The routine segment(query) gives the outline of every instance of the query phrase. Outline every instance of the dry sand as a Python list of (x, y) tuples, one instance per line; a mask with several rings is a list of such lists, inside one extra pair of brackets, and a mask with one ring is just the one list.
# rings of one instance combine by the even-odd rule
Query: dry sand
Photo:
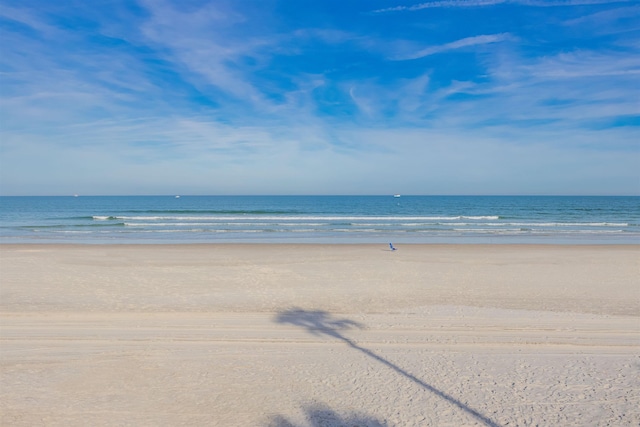
[(224, 245), (0, 245), (0, 424), (4, 426), (296, 426), (640, 426), (640, 246), (403, 245), (394, 253), (382, 245)]

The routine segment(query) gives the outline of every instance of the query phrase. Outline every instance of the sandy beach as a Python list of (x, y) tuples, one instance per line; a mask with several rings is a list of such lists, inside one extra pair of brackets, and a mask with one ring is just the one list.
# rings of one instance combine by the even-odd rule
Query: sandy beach
[(640, 246), (486, 245), (401, 245), (394, 253), (384, 245), (195, 245), (0, 245), (0, 425), (5, 426), (263, 426), (267, 427), (374, 426), (634, 426), (640, 425)]

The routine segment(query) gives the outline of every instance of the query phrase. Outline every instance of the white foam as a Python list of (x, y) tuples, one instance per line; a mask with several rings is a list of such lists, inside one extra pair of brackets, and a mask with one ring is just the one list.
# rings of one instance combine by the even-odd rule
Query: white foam
[[(386, 220), (397, 221), (412, 221), (457, 220), (461, 219), (480, 220), (494, 220), (499, 219), (499, 216), (271, 216), (267, 215), (253, 216), (229, 216), (225, 215), (215, 216), (178, 216), (174, 215), (172, 216), (116, 216), (115, 219), (130, 220), (151, 221), (168, 220), (177, 221), (181, 220), (186, 221), (200, 221), (204, 220), (211, 221), (263, 220), (274, 221), (352, 221), (365, 220), (382, 221)], [(112, 217), (100, 217), (94, 216), (94, 218), (108, 219)]]

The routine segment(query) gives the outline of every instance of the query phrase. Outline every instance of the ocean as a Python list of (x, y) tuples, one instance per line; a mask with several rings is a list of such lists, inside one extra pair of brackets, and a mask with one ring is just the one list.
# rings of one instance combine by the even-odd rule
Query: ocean
[(154, 244), (179, 243), (390, 243), (472, 243), (597, 244), (640, 244), (640, 197), (526, 196), (405, 196), (388, 196), (75, 196), (65, 197), (0, 197), (0, 243), (72, 243), (95, 244), (141, 243)]

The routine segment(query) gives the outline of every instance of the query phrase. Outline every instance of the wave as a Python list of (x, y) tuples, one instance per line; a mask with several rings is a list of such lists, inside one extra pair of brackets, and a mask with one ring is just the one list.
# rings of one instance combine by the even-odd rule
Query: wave
[(84, 228), (91, 228), (114, 227), (118, 227), (125, 226), (125, 222), (112, 222), (110, 223), (96, 223), (74, 224), (66, 224), (44, 225), (34, 225), (20, 226), (16, 228), (29, 229), (61, 229)]
[[(519, 226), (559, 227), (622, 227), (626, 227), (630, 225), (627, 223), (621, 223), (599, 222), (580, 222), (576, 223), (570, 222), (546, 222), (542, 223), (534, 222), (526, 222), (524, 223), (515, 222), (511, 223), (504, 223), (504, 225), (508, 225)], [(498, 223), (487, 224), (490, 225), (503, 225), (503, 224)]]
[(589, 230), (540, 230), (522, 228), (514, 229), (474, 228), (425, 228), (403, 229), (359, 228), (361, 229), (345, 228), (319, 229), (311, 228), (260, 228), (252, 229), (206, 228), (196, 227), (194, 228), (141, 229), (129, 230), (122, 229), (118, 231), (94, 230), (71, 230), (67, 229), (49, 230), (49, 233), (73, 235), (99, 235), (115, 237), (119, 235), (142, 236), (165, 235), (212, 235), (217, 234), (235, 236), (269, 234), (294, 235), (326, 236), (349, 235), (377, 235), (382, 236), (399, 235), (408, 236), (412, 235), (431, 236), (555, 236), (572, 236), (589, 235), (594, 236), (619, 235), (626, 232), (620, 229), (613, 230), (609, 229)]
[(299, 214), (299, 211), (291, 210), (272, 210), (268, 209), (246, 210), (234, 210), (218, 209), (210, 210), (188, 209), (178, 209), (156, 210), (152, 209), (150, 210), (128, 210), (123, 212), (134, 214), (207, 214), (222, 215), (241, 215), (245, 214), (252, 215), (267, 215), (271, 214), (275, 215), (284, 214)]
[(471, 225), (478, 225), (499, 227), (502, 226), (527, 227), (627, 227), (632, 224), (626, 223), (594, 222), (588, 223), (556, 222), (502, 222), (500, 223), (445, 223), (448, 225), (456, 225), (460, 226)]
[(287, 222), (269, 223), (236, 222), (148, 222), (150, 223), (142, 222), (124, 222), (124, 226), (137, 227), (173, 227), (214, 226), (231, 226), (235, 227), (240, 226), (252, 226), (256, 227), (277, 226), (310, 226), (321, 227), (329, 225), (328, 223), (315, 223), (295, 222), (285, 223)]
[[(351, 234), (366, 233), (387, 233), (389, 230), (371, 228), (355, 230), (353, 229), (334, 229), (328, 230), (306, 229), (275, 229), (271, 228), (257, 229), (205, 229), (197, 228), (195, 229), (177, 229), (155, 230), (141, 230), (140, 233), (233, 233), (241, 234), (254, 233), (309, 233), (320, 234), (347, 233)], [(447, 229), (425, 229), (403, 230), (394, 230), (394, 233), (422, 233), (445, 234), (453, 232), (457, 233), (478, 234), (493, 234), (497, 235), (501, 234), (505, 235), (512, 234), (544, 234), (548, 236), (549, 232), (542, 230), (518, 229), (467, 229), (449, 228)], [(553, 234), (571, 235), (574, 234), (604, 234), (623, 233), (623, 230), (566, 230), (552, 233)]]
[(408, 221), (419, 221), (458, 220), (462, 219), (473, 220), (496, 220), (500, 218), (499, 216), (302, 216), (298, 215), (292, 216), (284, 216), (280, 215), (274, 216), (125, 216), (120, 215), (114, 216), (104, 216), (94, 215), (92, 219), (101, 221), (110, 220), (128, 220), (151, 221), (165, 220), (184, 221), (198, 221), (207, 220), (216, 221), (225, 220), (229, 221), (236, 220), (267, 220), (302, 221), (306, 220), (319, 221), (350, 221), (367, 220), (382, 221), (386, 220), (399, 221), (403, 220)]
[(287, 221), (281, 218), (277, 221), (269, 222), (254, 222), (226, 220), (225, 221), (213, 220), (204, 222), (201, 217), (198, 221), (181, 218), (181, 222), (169, 222), (165, 219), (154, 222), (148, 219), (136, 219), (147, 222), (138, 222), (134, 220), (127, 220), (120, 222), (102, 224), (78, 225), (82, 226), (118, 226), (122, 225), (130, 227), (191, 227), (198, 226), (205, 227), (209, 226), (224, 227), (268, 227), (281, 226), (285, 227), (302, 226), (323, 228), (352, 227), (356, 228), (367, 227), (383, 227), (418, 228), (427, 226), (432, 227), (468, 227), (517, 228), (551, 228), (555, 229), (562, 228), (576, 228), (583, 227), (596, 228), (629, 227), (629, 223), (609, 223), (605, 222), (591, 223), (571, 223), (567, 222), (557, 223), (515, 222), (502, 222), (498, 223), (486, 222), (428, 222), (395, 222), (387, 221), (373, 222), (369, 221), (365, 222), (310, 222), (295, 220)]

